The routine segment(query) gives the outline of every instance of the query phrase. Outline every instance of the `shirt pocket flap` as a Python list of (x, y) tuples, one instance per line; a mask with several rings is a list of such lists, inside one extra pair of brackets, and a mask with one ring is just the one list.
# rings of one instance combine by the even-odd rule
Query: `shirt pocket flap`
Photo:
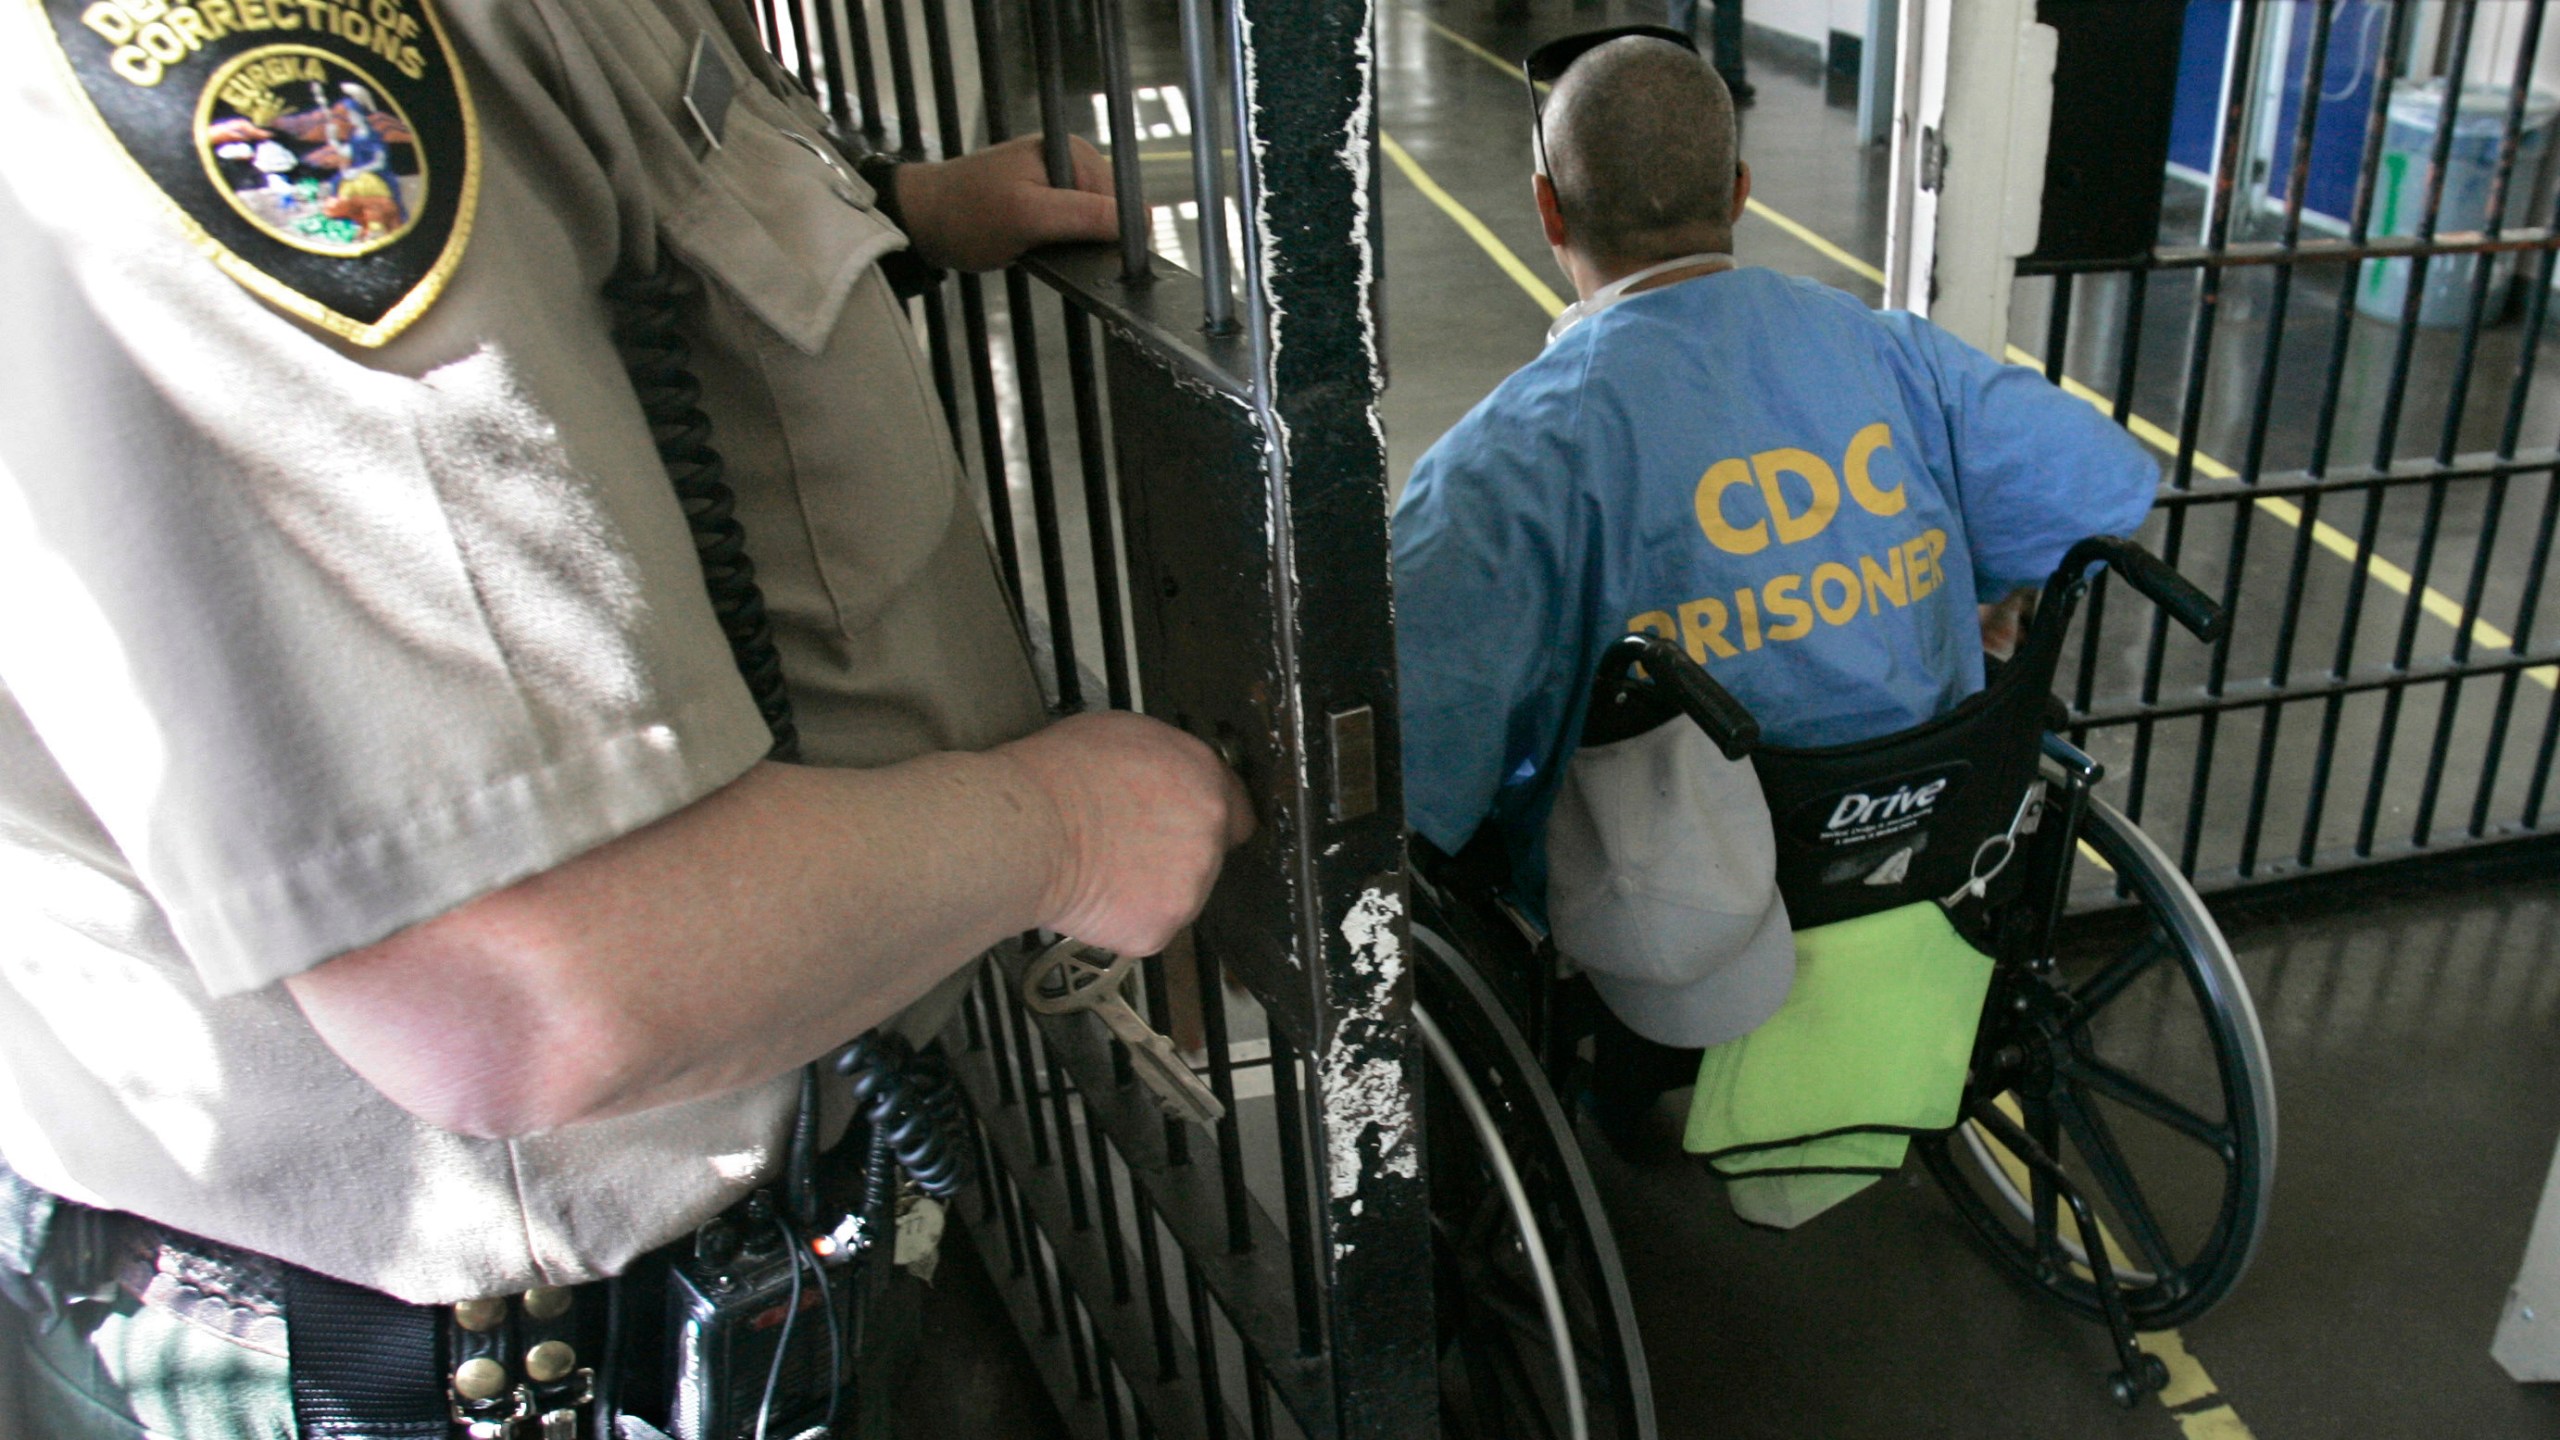
[(679, 255), (729, 288), (763, 321), (805, 354), (822, 351), (856, 282), (881, 256), (906, 244), (905, 237), (871, 208), (874, 193), (823, 140), (775, 126), (741, 105), (732, 111), (723, 144), (703, 157), (701, 186), (666, 219), (665, 238)]

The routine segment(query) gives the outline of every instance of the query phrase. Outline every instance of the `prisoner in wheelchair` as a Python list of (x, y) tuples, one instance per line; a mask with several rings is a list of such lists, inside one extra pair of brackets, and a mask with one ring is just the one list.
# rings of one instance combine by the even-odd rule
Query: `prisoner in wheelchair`
[[(2167, 1379), (2138, 1334), (2189, 1322), (2232, 1290), (2259, 1242), (2275, 1152), (2272, 1084), (2247, 992), (2212, 918), (2163, 852), (2095, 792), (2103, 768), (2071, 743), (2052, 687), (2078, 602), (2109, 573), (2202, 637), (2220, 633), (2216, 606), (2132, 540), (2158, 483), (2154, 463), (2101, 413), (1910, 315), (1882, 314), (1827, 288), (1733, 263), (1731, 228), (1750, 189), (1721, 87), (1679, 35), (1633, 27), (1567, 38), (1531, 56), (1541, 218), (1580, 297), (1540, 354), (1448, 432), (1418, 464), (1394, 520), (1405, 791), (1414, 836), (1417, 1009), (1424, 1047), (1445, 1428), (1454, 1435), (1651, 1436), (1650, 1386), (1622, 1266), (1580, 1139), (1599, 1134), (1641, 1164), (1665, 1093), (1686, 1091), (1682, 1139), (1744, 1221), (1775, 1228), (1856, 1223), (1855, 1195), (1917, 1153), (1990, 1258), (2029, 1288), (2105, 1325), (2115, 1399), (2132, 1405)], [(1985, 660), (1991, 615), (2033, 597), (2032, 620), (2004, 662)]]

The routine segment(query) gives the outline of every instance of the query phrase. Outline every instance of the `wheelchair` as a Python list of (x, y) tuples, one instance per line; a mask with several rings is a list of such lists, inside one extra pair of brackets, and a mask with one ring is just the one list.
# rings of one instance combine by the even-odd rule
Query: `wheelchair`
[[(2218, 639), (2225, 617), (2208, 597), (2130, 539), (2095, 537), (2075, 545), (2045, 585), (2025, 639), (1980, 692), (1936, 720), (1872, 741), (1802, 750), (1760, 743), (1754, 719), (1677, 645), (1631, 634), (1604, 652), (1582, 738), (1593, 745), (1685, 719), (1757, 771), (1777, 831), (1777, 885), (1799, 930), (1926, 900), (1940, 901), (1960, 934), (1995, 962), (1954, 1129), (1914, 1136), (1912, 1146), (1995, 1265), (2060, 1306), (2105, 1326), (2117, 1364), (2107, 1387), (2128, 1408), (2168, 1383), (2164, 1362), (2138, 1347), (2137, 1333), (2189, 1323), (2231, 1292), (2262, 1240), (2276, 1156), (2276, 1106), (2266, 1048), (2248, 991), (2216, 922), (2165, 852), (2095, 792), (2104, 768), (2056, 733), (2067, 718), (2051, 687), (2071, 618), (2101, 562), (2202, 640)], [(1700, 1053), (1653, 1045), (1614, 1021), (1537, 927), (1504, 897), (1505, 865), (1489, 830), (1454, 858), (1415, 840), (1413, 927), (1430, 1151), (1444, 1430), (1454, 1436), (1654, 1437), (1647, 1367), (1619, 1256), (1565, 1101), (1608, 1086), (1648, 1101), (1695, 1078)], [(1841, 840), (1837, 799), (1948, 779), (1926, 823)], [(2082, 866), (2100, 867), (2119, 904), (2064, 921)]]

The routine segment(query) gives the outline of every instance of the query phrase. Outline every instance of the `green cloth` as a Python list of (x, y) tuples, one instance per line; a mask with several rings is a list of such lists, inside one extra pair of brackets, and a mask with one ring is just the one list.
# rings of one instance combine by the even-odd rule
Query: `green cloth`
[(14, 1385), (25, 1429), (8, 1431), (9, 1417), (0, 1412), (0, 1433), (40, 1440), (292, 1440), (296, 1433), (286, 1359), (188, 1321), (161, 1307), (145, 1306), (120, 1293), (112, 1305), (76, 1304), (69, 1319), (41, 1337), (6, 1301), (0, 1301), (0, 1344), (17, 1355), (0, 1355), (0, 1366), (14, 1366), (16, 1374), (0, 1378), (0, 1406)]
[(1792, 1229), (1902, 1166), (1910, 1133), (1947, 1130), (1957, 1123), (1965, 1075), (1994, 963), (1959, 936), (1938, 904), (1923, 902), (1796, 933), (1797, 967), (1793, 988), (1777, 1013), (1748, 1036), (1705, 1050), (1683, 1143), (1726, 1179), (1736, 1213), (1754, 1223)]

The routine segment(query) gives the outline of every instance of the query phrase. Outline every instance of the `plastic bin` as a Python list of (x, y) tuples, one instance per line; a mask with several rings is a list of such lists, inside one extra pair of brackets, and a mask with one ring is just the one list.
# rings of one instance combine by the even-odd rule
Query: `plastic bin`
[[(2391, 101), (2373, 204), (2371, 233), (2377, 236), (2414, 236), (2424, 212), (2436, 129), (2443, 103), (2444, 81), (2399, 86)], [(2503, 86), (2468, 86), (2461, 95), (2436, 234), (2484, 229), (2511, 91)], [(2529, 93), (2519, 141), (2520, 150), (2504, 208), (2506, 228), (2528, 225), (2542, 191), (2541, 176), (2555, 114), (2560, 114), (2560, 98), (2536, 89)], [(2428, 260), (2418, 322), (2427, 327), (2453, 327), (2464, 321), (2479, 256), (2435, 257)], [(2397, 321), (2403, 313), (2411, 260), (2366, 261), (2358, 278), (2357, 307), (2373, 318)], [(2483, 322), (2502, 316), (2518, 256), (2510, 252), (2493, 256)]]

